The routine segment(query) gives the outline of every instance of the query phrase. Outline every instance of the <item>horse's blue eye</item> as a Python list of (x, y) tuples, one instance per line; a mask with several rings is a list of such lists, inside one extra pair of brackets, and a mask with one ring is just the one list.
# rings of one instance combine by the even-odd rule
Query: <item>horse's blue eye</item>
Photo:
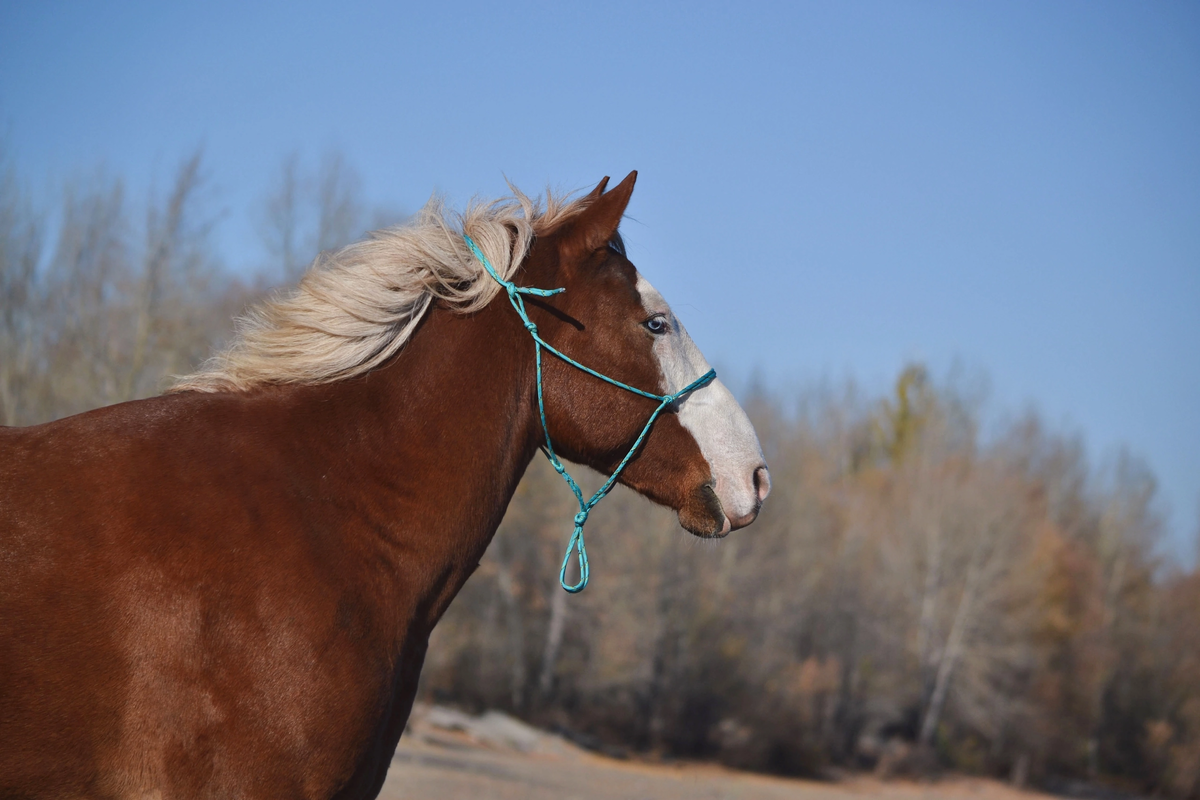
[(661, 316), (655, 316), (644, 323), (645, 327), (654, 334), (661, 334), (667, 331), (667, 324), (665, 318)]

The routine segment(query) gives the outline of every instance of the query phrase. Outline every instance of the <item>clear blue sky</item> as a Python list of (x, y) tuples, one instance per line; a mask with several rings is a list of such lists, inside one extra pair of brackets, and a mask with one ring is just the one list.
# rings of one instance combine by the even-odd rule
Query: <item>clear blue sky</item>
[(224, 257), (235, 267), (262, 263), (250, 214), (286, 152), (314, 157), (335, 146), (362, 172), (370, 201), (411, 211), (437, 190), (456, 200), (504, 193), (503, 174), (525, 189), (586, 187), (605, 174), (642, 173), (626, 228), (634, 260), (672, 302), (710, 358), (737, 382), (757, 368), (778, 387), (851, 376), (870, 389), (883, 389), (908, 359), (922, 359), (941, 374), (957, 359), (990, 377), (994, 415), (1037, 407), (1054, 427), (1082, 432), (1097, 465), (1123, 444), (1147, 460), (1160, 478), (1172, 552), (1192, 560), (1200, 506), (1200, 5), (1191, 2), (867, 3), (349, 3), (65, 3), (0, 1), (0, 118), (19, 168), (33, 185), (49, 187), (100, 164), (129, 180), (135, 197), (166, 181), (178, 160), (202, 143), (224, 220), (218, 232)]

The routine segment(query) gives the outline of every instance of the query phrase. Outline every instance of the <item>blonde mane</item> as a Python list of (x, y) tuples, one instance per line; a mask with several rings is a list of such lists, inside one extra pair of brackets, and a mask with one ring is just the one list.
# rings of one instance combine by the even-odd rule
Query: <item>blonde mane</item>
[(253, 307), (238, 320), (236, 336), (228, 348), (208, 359), (196, 373), (177, 378), (169, 391), (244, 391), (266, 384), (327, 383), (359, 375), (377, 367), (402, 348), (433, 301), (440, 300), (463, 314), (482, 309), (501, 290), (466, 246), (462, 234), (470, 235), (500, 275), (508, 279), (524, 260), (534, 238), (582, 210), (590, 198), (571, 201), (547, 192), (545, 208), (510, 185), (513, 196), (490, 202), (474, 202), (461, 214), (446, 211), (440, 198), (434, 198), (408, 223), (371, 233), (368, 238), (337, 251), (319, 255), (297, 287)]

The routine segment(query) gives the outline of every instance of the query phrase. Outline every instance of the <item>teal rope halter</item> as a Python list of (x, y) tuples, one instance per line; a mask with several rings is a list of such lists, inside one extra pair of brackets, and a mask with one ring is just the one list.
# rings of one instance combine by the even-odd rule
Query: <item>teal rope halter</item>
[[(545, 437), (545, 452), (554, 470), (564, 478), (579, 504), (580, 510), (574, 517), (574, 531), (568, 543), (560, 573), (560, 583), (567, 592), (574, 593), (582, 591), (588, 583), (590, 572), (583, 531), (591, 509), (610, 491), (617, 478), (638, 450), (653, 424), (663, 410), (682, 397), (714, 380), (717, 374), (712, 369), (676, 393), (667, 395), (654, 394), (628, 385), (604, 375), (574, 360), (547, 343), (539, 336), (537, 327), (528, 317), (522, 295), (548, 297), (564, 292), (566, 288), (544, 289), (518, 286), (501, 278), (472, 239), (464, 234), (466, 244), (492, 277), (506, 290), (509, 300), (534, 340), (537, 382), (537, 397), (539, 414)], [(591, 498), (585, 501), (581, 490), (554, 451), (545, 415), (542, 381), (542, 352), (543, 348), (567, 363), (603, 381), (638, 395), (659, 401), (659, 405), (652, 414), (628, 452), (610, 476)], [(581, 580), (572, 586), (566, 582), (566, 573), (572, 554), (577, 551)]]

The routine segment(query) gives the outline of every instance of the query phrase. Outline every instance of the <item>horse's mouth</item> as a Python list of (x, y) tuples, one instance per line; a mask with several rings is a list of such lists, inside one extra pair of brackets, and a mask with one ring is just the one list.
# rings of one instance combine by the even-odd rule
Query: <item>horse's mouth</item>
[(751, 509), (741, 516), (732, 517), (727, 514), (718, 494), (715, 483), (711, 480), (701, 485), (688, 502), (678, 513), (680, 525), (691, 533), (701, 538), (723, 538), (731, 532), (748, 526), (756, 520), (769, 489), (769, 479), (763, 467), (761, 479), (756, 471), (755, 488), (757, 497)]
[(698, 538), (722, 538), (735, 528), (726, 515), (713, 483), (709, 481), (701, 485), (686, 505), (678, 511), (680, 525)]

